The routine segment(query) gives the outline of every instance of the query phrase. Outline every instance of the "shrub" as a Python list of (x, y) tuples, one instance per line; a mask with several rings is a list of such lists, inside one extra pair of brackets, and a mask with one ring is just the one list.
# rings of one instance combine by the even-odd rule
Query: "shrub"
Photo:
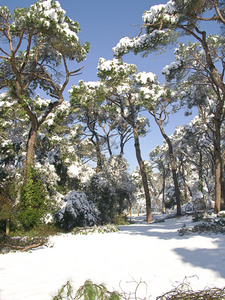
[(93, 201), (100, 212), (101, 221), (102, 223), (115, 222), (120, 214), (122, 216), (123, 211), (130, 208), (131, 204), (135, 200), (134, 195), (136, 188), (126, 171), (127, 167), (126, 162), (119, 156), (112, 156), (108, 159), (105, 159), (102, 171), (99, 173), (93, 175), (90, 180), (88, 185), (86, 187), (86, 192), (89, 198)]
[(88, 280), (86, 281), (85, 281), (84, 285), (80, 287), (74, 295), (74, 291), (69, 281), (59, 290), (57, 295), (53, 297), (53, 300), (60, 300), (64, 299), (71, 300), (81, 299), (90, 300), (117, 300), (121, 299), (119, 293), (118, 293), (114, 291), (112, 292), (108, 291), (104, 284), (97, 285), (97, 284), (92, 283), (92, 281)]
[(56, 223), (58, 226), (66, 230), (70, 230), (77, 226), (79, 227), (86, 226), (92, 226), (98, 223), (99, 217), (99, 213), (94, 204), (88, 201), (85, 193), (81, 192), (71, 191), (66, 195), (64, 199), (65, 203), (64, 207), (59, 211), (55, 214)]
[(47, 196), (44, 185), (38, 177), (36, 172), (33, 167), (29, 167), (27, 171), (27, 177), (26, 181), (22, 187), (20, 197), (20, 202), (18, 206), (18, 219), (21, 223), (25, 230), (28, 230), (36, 226), (41, 225), (41, 220), (47, 212), (46, 196)]
[(192, 234), (197, 233), (201, 234), (202, 233), (220, 233), (224, 234), (225, 232), (225, 219), (221, 218), (217, 219), (206, 219), (206, 221), (204, 221), (196, 225), (192, 228), (187, 227), (185, 224), (183, 225), (181, 229), (178, 230), (179, 235), (182, 236), (188, 234)]
[(117, 212), (116, 207), (117, 209), (116, 197), (115, 199), (115, 194), (112, 193), (108, 182), (99, 174), (95, 174), (91, 179), (89, 185), (87, 189), (87, 193), (90, 200), (94, 202), (96, 206), (100, 213), (101, 221), (103, 223), (113, 222), (112, 221)]

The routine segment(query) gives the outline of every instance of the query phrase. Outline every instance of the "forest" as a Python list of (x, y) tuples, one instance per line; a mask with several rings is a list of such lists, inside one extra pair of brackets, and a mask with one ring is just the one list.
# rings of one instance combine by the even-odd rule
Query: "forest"
[[(170, 0), (164, 5), (155, 5), (143, 14), (139, 34), (134, 38), (123, 37), (112, 50), (112, 60), (99, 58), (97, 69), (98, 81), (82, 81), (82, 67), (73, 67), (85, 59), (91, 49), (89, 42), (81, 43), (78, 38), (80, 29), (78, 22), (69, 18), (58, 1), (48, 0), (38, 2), (27, 8), (16, 8), (13, 13), (5, 6), (0, 6), (0, 140), (0, 229), (4, 231), (8, 219), (11, 232), (24, 232), (39, 228), (53, 228), (66, 231), (81, 227), (124, 222), (124, 218), (132, 211), (146, 213), (146, 223), (152, 222), (152, 215), (156, 210), (166, 214), (166, 209), (175, 209), (177, 217), (186, 212), (203, 211), (210, 208), (216, 214), (225, 208), (225, 151), (224, 147), (225, 91), (224, 75), (225, 71), (225, 2), (218, 0)], [(127, 52), (147, 56), (164, 51), (170, 46), (174, 47), (174, 60), (162, 70), (166, 81), (161, 85), (156, 74), (146, 71), (139, 72), (135, 64), (126, 63), (124, 57)], [(147, 133), (150, 117), (158, 127), (164, 140), (163, 144), (150, 151), (148, 161), (143, 161), (140, 141)], [(198, 112), (189, 124), (177, 127), (173, 134), (167, 134), (166, 125), (181, 108), (190, 116), (194, 109)], [(134, 146), (138, 168), (129, 174), (123, 148), (130, 140)], [(202, 23), (217, 24), (219, 34), (213, 34), (202, 29)], [(79, 85), (73, 85), (73, 78), (76, 74), (80, 76)], [(69, 101), (65, 100), (65, 91), (69, 91)], [(183, 43), (183, 36), (189, 42)]]

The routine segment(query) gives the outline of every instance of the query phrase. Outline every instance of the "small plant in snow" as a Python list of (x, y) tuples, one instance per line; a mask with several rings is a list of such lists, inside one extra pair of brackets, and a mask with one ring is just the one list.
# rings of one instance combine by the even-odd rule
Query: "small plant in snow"
[(73, 229), (72, 234), (82, 234), (86, 235), (92, 233), (100, 233), (104, 234), (105, 233), (116, 232), (118, 231), (118, 227), (116, 225), (112, 224), (106, 224), (108, 225), (98, 226), (95, 225), (91, 227), (77, 227)]
[(58, 292), (58, 293), (54, 298), (53, 296), (53, 300), (60, 300), (64, 299), (73, 300), (83, 299), (88, 300), (117, 300), (121, 299), (120, 295), (119, 293), (115, 291), (111, 292), (107, 290), (106, 286), (104, 284), (100, 284), (98, 285), (89, 280), (86, 280), (84, 284), (75, 293), (74, 290), (69, 281), (64, 285), (62, 287)]

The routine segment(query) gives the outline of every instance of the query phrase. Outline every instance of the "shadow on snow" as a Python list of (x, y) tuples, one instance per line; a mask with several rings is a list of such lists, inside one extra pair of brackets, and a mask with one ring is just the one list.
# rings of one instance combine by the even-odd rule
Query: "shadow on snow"
[[(214, 234), (204, 233), (199, 236), (212, 239), (214, 244), (217, 248), (204, 248), (204, 247), (204, 243), (201, 248), (192, 249), (188, 249), (184, 247), (179, 247), (172, 249), (177, 255), (179, 255), (184, 263), (188, 263), (196, 267), (199, 267), (205, 269), (210, 269), (218, 273), (221, 277), (225, 278), (225, 235), (221, 234)], [(138, 223), (120, 227), (120, 234), (138, 235), (150, 237), (154, 237), (159, 239), (168, 240), (178, 239), (179, 240), (186, 240), (198, 236), (198, 233), (193, 234), (180, 236), (178, 231), (184, 224), (187, 226), (192, 226), (196, 225), (192, 221), (190, 217), (179, 217), (171, 219), (166, 219), (165, 222), (151, 223), (147, 224), (142, 217), (140, 224)]]

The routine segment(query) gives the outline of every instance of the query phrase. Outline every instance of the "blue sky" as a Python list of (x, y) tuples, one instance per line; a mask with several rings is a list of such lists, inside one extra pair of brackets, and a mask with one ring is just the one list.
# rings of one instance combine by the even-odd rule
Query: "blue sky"
[[(76, 70), (80, 65), (85, 65), (81, 75), (71, 78), (68, 88), (73, 84), (77, 84), (79, 80), (89, 81), (93, 81), (97, 80), (96, 72), (99, 58), (113, 59), (112, 49), (119, 41), (122, 37), (127, 36), (131, 37), (138, 35), (142, 21), (142, 15), (144, 11), (149, 9), (152, 5), (167, 3), (167, 0), (158, 1), (152, 0), (63, 0), (59, 1), (61, 6), (66, 12), (69, 17), (80, 24), (81, 31), (78, 35), (81, 42), (90, 42), (91, 48), (86, 60), (79, 65), (73, 65)], [(137, 65), (139, 71), (154, 72), (162, 83), (164, 79), (161, 73), (163, 67), (173, 61), (173, 50), (169, 49), (166, 54), (158, 55), (153, 54), (144, 59), (139, 55), (129, 54), (124, 56), (124, 61), (128, 63), (133, 63)], [(142, 159), (148, 160), (150, 150), (163, 143), (163, 139), (154, 121), (150, 119), (150, 128), (146, 137), (141, 140)], [(183, 113), (170, 116), (170, 120), (165, 129), (167, 134), (172, 134), (176, 126), (189, 123), (192, 117), (186, 118)], [(11, 10), (18, 6), (25, 7), (35, 4), (35, 0), (0, 0), (0, 5), (5, 5)], [(131, 170), (135, 169), (137, 164), (132, 140), (125, 148), (125, 156), (127, 159)]]

